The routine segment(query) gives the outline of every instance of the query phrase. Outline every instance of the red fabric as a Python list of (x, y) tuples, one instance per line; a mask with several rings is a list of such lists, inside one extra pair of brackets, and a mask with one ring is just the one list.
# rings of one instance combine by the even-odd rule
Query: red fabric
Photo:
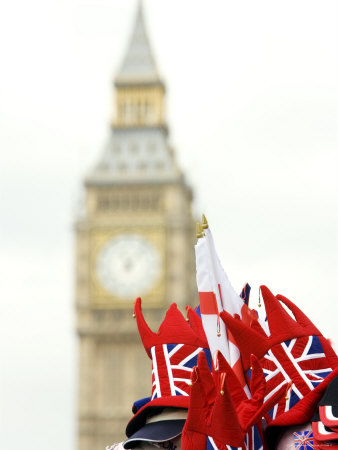
[[(196, 436), (196, 442), (200, 446), (194, 446), (195, 450), (205, 450), (206, 446), (206, 437), (210, 436), (221, 443), (238, 447), (244, 444), (244, 438), (245, 434), (240, 426), (232, 400), (226, 383), (216, 386), (209, 369), (204, 355), (200, 354), (198, 360), (198, 367), (195, 367), (192, 377), (192, 382), (191, 397), (187, 420), (182, 435), (182, 449), (185, 450), (192, 448), (189, 443), (194, 442), (194, 436)], [(204, 440), (201, 439), (201, 435), (205, 435)], [(220, 390), (224, 390), (224, 395), (221, 394)]]
[(208, 314), (213, 314), (217, 315), (218, 311), (216, 297), (214, 293), (215, 292), (198, 292), (199, 296), (200, 308), (201, 314), (210, 315)]
[[(157, 333), (154, 333), (147, 324), (143, 316), (141, 306), (141, 299), (137, 297), (134, 307), (134, 311), (140, 336), (145, 349), (149, 357), (151, 358), (150, 352), (151, 346), (174, 343), (179, 343), (193, 345), (197, 347), (208, 348), (208, 344), (204, 336), (197, 332), (189, 323), (178, 309), (176, 303), (172, 303), (168, 310), (164, 319)], [(189, 311), (190, 316), (198, 316), (196, 312), (192, 310)], [(198, 322), (196, 317), (193, 320), (194, 323)]]
[(205, 347), (205, 344), (208, 342), (206, 337), (201, 318), (190, 306), (186, 306), (187, 314), (187, 318), (192, 329), (200, 338), (202, 341), (204, 345), (203, 346), (205, 348), (209, 348), (207, 347), (209, 346)]
[[(288, 300), (287, 302), (280, 298), (279, 300), (271, 293), (267, 287), (261, 285), (261, 290), (263, 297), (271, 335), (267, 337), (257, 321), (253, 316), (250, 326), (246, 325), (239, 317), (235, 318), (225, 311), (221, 313), (221, 317), (232, 333), (241, 353), (244, 370), (247, 370), (250, 366), (250, 355), (255, 354), (259, 359), (267, 353), (270, 348), (277, 344), (297, 337), (315, 335), (322, 336), (318, 330), (312, 323), (303, 313), (299, 313), (300, 310)], [(281, 301), (289, 307), (296, 317), (302, 318), (299, 322), (295, 321), (285, 310), (279, 301)], [(329, 357), (334, 355), (332, 348)], [(338, 365), (337, 356), (335, 364)], [(259, 327), (262, 331), (257, 331)]]
[[(232, 368), (238, 379), (239, 380), (242, 387), (246, 386), (247, 383), (245, 377), (243, 370), (241, 359), (240, 357), (236, 362), (232, 367)], [(234, 342), (234, 340), (230, 339), (230, 333), (228, 330), (228, 335), (229, 341)]]
[[(332, 428), (337, 428), (338, 426), (338, 417), (330, 418), (329, 418), (327, 413), (329, 408), (330, 409), (333, 407), (330, 405), (321, 405), (323, 406), (319, 406), (319, 415), (321, 420), (324, 424), (326, 426)], [(332, 416), (332, 412), (331, 410), (331, 414)]]
[[(251, 362), (253, 369), (250, 387), (252, 398), (248, 399), (232, 369), (220, 353), (218, 353), (218, 370), (211, 375), (204, 355), (201, 353), (198, 358), (198, 365), (193, 371), (190, 403), (187, 420), (182, 435), (182, 450), (189, 450), (193, 448), (197, 450), (205, 450), (207, 441), (202, 439), (201, 435), (212, 437), (219, 449), (229, 445), (235, 447), (244, 447), (244, 438), (249, 429), (256, 424), (260, 427), (262, 417), (286, 392), (285, 386), (278, 390), (275, 395), (271, 397), (268, 402), (264, 403), (266, 387), (264, 375), (256, 358), (252, 355)], [(198, 445), (192, 446), (195, 435)]]
[[(334, 440), (338, 440), (338, 432), (334, 431), (335, 430), (327, 431), (325, 430), (324, 426), (321, 422), (313, 421), (312, 424), (313, 437), (317, 440), (321, 442), (326, 442)], [(324, 433), (320, 430), (324, 428)]]

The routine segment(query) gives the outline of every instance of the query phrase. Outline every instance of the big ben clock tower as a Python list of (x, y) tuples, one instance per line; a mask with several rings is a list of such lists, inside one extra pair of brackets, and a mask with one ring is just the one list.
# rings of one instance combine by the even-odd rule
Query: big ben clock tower
[(151, 365), (139, 341), (136, 325), (132, 317), (133, 304), (136, 297), (141, 295), (147, 319), (156, 327), (161, 321), (164, 310), (173, 300), (182, 306), (194, 301), (195, 275), (193, 252), (194, 229), (191, 211), (192, 194), (175, 162), (173, 152), (168, 143), (168, 130), (165, 122), (164, 109), (165, 86), (158, 75), (147, 36), (141, 6), (137, 13), (133, 32), (123, 63), (115, 79), (116, 99), (116, 116), (112, 123), (112, 132), (97, 165), (89, 172), (85, 180), (86, 199), (85, 213), (76, 225), (77, 250), (76, 259), (77, 265), (76, 300), (79, 346), (78, 450), (102, 450), (107, 445), (123, 439), (125, 426), (131, 415), (131, 406), (136, 399), (147, 396), (151, 391)]

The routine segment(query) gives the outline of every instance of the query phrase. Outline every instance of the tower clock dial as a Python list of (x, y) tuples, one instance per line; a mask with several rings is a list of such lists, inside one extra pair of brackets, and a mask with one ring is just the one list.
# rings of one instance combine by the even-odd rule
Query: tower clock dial
[(109, 293), (122, 299), (130, 299), (143, 294), (150, 290), (158, 279), (161, 272), (162, 261), (159, 252), (152, 242), (139, 234), (125, 233), (117, 236), (106, 242), (99, 252), (96, 261), (96, 275), (103, 288)]

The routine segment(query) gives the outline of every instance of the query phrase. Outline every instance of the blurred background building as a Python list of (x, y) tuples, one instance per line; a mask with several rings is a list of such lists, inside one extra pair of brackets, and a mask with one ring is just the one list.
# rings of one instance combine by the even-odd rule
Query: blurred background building
[(193, 257), (194, 229), (191, 210), (192, 192), (185, 182), (168, 141), (168, 129), (165, 116), (165, 85), (159, 76), (146, 31), (141, 2), (138, 9), (132, 34), (123, 63), (115, 78), (116, 103), (111, 135), (96, 166), (89, 172), (85, 180), (86, 199), (84, 214), (76, 224), (77, 246), (76, 250), (77, 274), (76, 290), (77, 328), (79, 340), (78, 441), (78, 450), (103, 450), (106, 445), (123, 439), (126, 424), (131, 416), (131, 406), (136, 399), (149, 395), (151, 391), (151, 364), (141, 345), (135, 322), (132, 317), (133, 304), (136, 296), (142, 296), (147, 318), (154, 327), (158, 327), (165, 308), (174, 300), (181, 306), (190, 303), (195, 292), (195, 269)]

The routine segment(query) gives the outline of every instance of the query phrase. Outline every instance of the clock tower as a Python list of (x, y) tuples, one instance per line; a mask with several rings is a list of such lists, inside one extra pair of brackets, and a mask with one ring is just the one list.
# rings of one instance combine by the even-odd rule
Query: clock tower
[(173, 300), (181, 306), (195, 301), (195, 273), (193, 249), (194, 239), (194, 226), (191, 213), (192, 193), (176, 163), (173, 151), (168, 142), (168, 132), (164, 112), (165, 86), (158, 74), (145, 28), (141, 5), (138, 10), (132, 36), (122, 65), (115, 79), (116, 99), (116, 114), (111, 126), (111, 135), (96, 166), (85, 177), (86, 202), (83, 214), (76, 224), (76, 294), (77, 328), (79, 339), (78, 450), (101, 450), (111, 443), (123, 440), (125, 427), (131, 416), (131, 406), (136, 399), (148, 396), (151, 391), (151, 364), (142, 347), (132, 315), (135, 298), (141, 295), (147, 320), (155, 327), (162, 321), (164, 311)]

